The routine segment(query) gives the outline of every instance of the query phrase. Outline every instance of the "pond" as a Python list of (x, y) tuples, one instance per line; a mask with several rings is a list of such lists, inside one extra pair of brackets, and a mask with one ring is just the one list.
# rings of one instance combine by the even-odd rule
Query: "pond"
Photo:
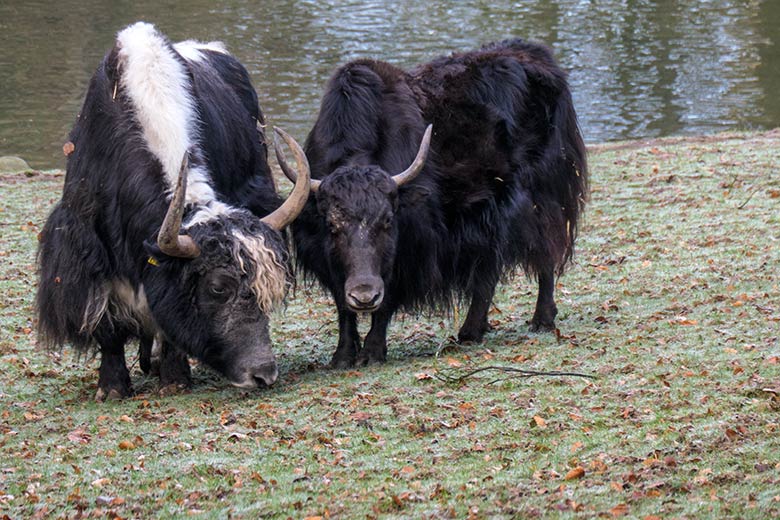
[(325, 82), (335, 67), (357, 57), (374, 57), (407, 67), (452, 51), (470, 49), (487, 42), (513, 36), (543, 41), (552, 46), (561, 65), (569, 71), (575, 104), (587, 143), (662, 136), (709, 133), (732, 129), (765, 129), (780, 125), (780, 3), (775, 0), (588, 0), (447, 2), (438, 0), (298, 1), (134, 1), (64, 0), (56, 2), (8, 0), (0, 3), (0, 155), (19, 155), (36, 168), (63, 167), (62, 145), (79, 110), (89, 78), (120, 29), (138, 19), (151, 22), (172, 39), (221, 40), (248, 67), (269, 122), (284, 127), (302, 142), (314, 121)]

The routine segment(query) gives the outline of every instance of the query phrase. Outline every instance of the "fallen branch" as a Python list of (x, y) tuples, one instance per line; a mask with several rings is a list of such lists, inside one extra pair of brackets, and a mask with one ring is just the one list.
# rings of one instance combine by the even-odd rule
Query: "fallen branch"
[[(579, 377), (592, 379), (596, 379), (596, 376), (582, 373), (557, 371), (541, 371), (521, 369), (513, 367), (501, 366), (488, 366), (478, 368), (457, 376), (453, 376), (439, 371), (432, 375), (438, 379), (447, 383), (460, 383), (476, 374), (483, 372), (492, 370), (501, 372), (519, 374), (517, 377), (522, 378), (527, 378), (541, 376), (561, 377), (565, 376), (574, 377)], [(490, 384), (503, 380), (500, 378), (487, 383)]]

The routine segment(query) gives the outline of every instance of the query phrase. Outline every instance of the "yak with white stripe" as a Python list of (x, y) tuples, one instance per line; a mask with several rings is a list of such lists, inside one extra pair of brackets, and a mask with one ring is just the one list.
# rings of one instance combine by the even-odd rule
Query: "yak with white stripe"
[(299, 146), (283, 132), (276, 130), (293, 150), (302, 179), (285, 202), (278, 198), (267, 161), (267, 151), (257, 99), (245, 68), (218, 43), (170, 42), (150, 24), (139, 22), (121, 31), (92, 78), (81, 112), (70, 134), (73, 152), (69, 154), (62, 198), (50, 215), (40, 236), (37, 305), (41, 341), (51, 347), (70, 343), (80, 350), (99, 349), (101, 355), (97, 399), (120, 398), (133, 393), (124, 355), (125, 343), (135, 338), (141, 340), (141, 367), (148, 371), (151, 341), (161, 344), (160, 385), (190, 384), (188, 354), (217, 370), (236, 386), (247, 387), (274, 383), (278, 373), (268, 330), (268, 313), (283, 299), (291, 276), (283, 229), (298, 215), (308, 195), (308, 164)]

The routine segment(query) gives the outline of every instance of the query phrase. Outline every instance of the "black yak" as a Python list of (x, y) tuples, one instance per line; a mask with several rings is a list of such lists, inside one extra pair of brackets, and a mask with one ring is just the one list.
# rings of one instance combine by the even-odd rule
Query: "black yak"
[[(530, 321), (532, 330), (553, 330), (557, 311), (553, 296), (555, 280), (571, 260), (579, 221), (588, 191), (586, 156), (566, 77), (545, 46), (516, 39), (487, 45), (478, 50), (440, 58), (407, 71), (384, 62), (364, 59), (341, 66), (328, 82), (317, 120), (304, 146), (312, 171), (312, 196), (292, 228), (299, 268), (322, 283), (334, 296), (339, 318), (339, 342), (330, 364), (341, 367), (386, 360), (386, 329), (396, 310), (449, 307), (454, 297), (470, 298), (470, 308), (458, 335), (460, 341), (480, 341), (489, 327), (487, 316), (498, 280), (518, 266), (539, 283), (535, 313)], [(355, 315), (361, 312), (372, 312), (371, 327), (362, 346)]]
[(37, 305), (40, 342), (53, 347), (69, 342), (82, 351), (98, 348), (101, 355), (97, 399), (120, 398), (133, 393), (124, 355), (125, 343), (134, 338), (141, 340), (141, 367), (149, 368), (149, 347), (154, 339), (161, 344), (160, 386), (190, 384), (189, 354), (218, 371), (237, 387), (254, 387), (260, 382), (273, 385), (278, 373), (268, 330), (268, 312), (283, 298), (290, 279), (288, 254), (282, 230), (298, 215), (309, 193), (308, 169), (302, 149), (287, 135), (280, 133), (297, 156), (301, 179), (286, 202), (278, 198), (270, 172), (257, 97), (244, 67), (219, 44), (189, 41), (172, 44), (150, 24), (140, 22), (123, 29), (91, 79), (85, 101), (70, 136), (71, 147), (62, 197), (51, 213), (40, 236)]

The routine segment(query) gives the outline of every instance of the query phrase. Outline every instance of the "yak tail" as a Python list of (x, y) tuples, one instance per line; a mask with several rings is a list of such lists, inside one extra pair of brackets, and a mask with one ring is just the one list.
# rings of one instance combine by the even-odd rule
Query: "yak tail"
[(561, 148), (563, 159), (562, 171), (566, 174), (566, 188), (563, 192), (564, 196), (562, 203), (567, 225), (566, 237), (567, 243), (566, 255), (564, 259), (564, 264), (571, 260), (573, 253), (573, 245), (578, 233), (582, 213), (589, 196), (589, 180), (585, 146), (577, 119), (570, 93), (566, 89), (565, 94), (557, 105), (555, 117), (556, 125), (559, 129), (558, 137), (561, 141)]
[[(544, 154), (536, 169), (536, 186), (544, 195), (538, 199), (546, 206), (540, 209), (544, 215), (547, 252), (546, 264), (553, 260), (555, 273), (560, 276), (571, 261), (574, 254), (574, 245), (581, 222), (581, 216), (589, 196), (589, 183), (586, 150), (579, 127), (570, 92), (565, 83), (551, 108), (549, 139)], [(529, 266), (536, 272), (535, 266)]]

